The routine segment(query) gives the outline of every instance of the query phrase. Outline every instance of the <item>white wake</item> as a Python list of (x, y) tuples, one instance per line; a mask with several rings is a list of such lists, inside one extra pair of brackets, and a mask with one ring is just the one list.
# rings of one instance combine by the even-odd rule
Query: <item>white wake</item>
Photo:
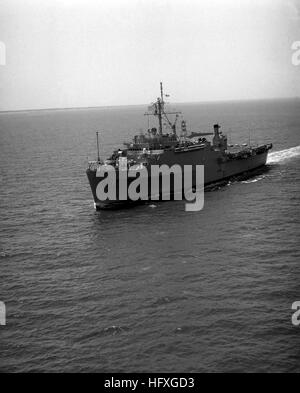
[(297, 146), (295, 147), (279, 151), (269, 153), (267, 163), (268, 164), (278, 163), (295, 157), (300, 156), (300, 146)]

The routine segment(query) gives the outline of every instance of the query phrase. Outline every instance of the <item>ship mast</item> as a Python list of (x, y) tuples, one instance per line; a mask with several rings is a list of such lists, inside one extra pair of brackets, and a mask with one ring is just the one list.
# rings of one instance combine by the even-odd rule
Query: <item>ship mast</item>
[(164, 103), (163, 94), (163, 85), (161, 81), (160, 83), (160, 87), (161, 95), (161, 99), (162, 103)]
[[(165, 117), (169, 125), (172, 129), (175, 135), (176, 135), (176, 123), (178, 115), (179, 114), (181, 114), (181, 112), (165, 112), (164, 107), (165, 101), (164, 103), (163, 85), (161, 81), (160, 83), (160, 90), (161, 96), (157, 98), (157, 101), (153, 106), (155, 109), (154, 113), (145, 113), (145, 115), (149, 116), (153, 115), (158, 117), (159, 127), (159, 135), (162, 136), (163, 132), (163, 116)], [(167, 116), (167, 114), (174, 114), (176, 115), (176, 119), (174, 124), (171, 123)]]
[(100, 161), (100, 156), (99, 141), (99, 133), (97, 130), (96, 134), (97, 142), (97, 158), (99, 164)]
[(160, 81), (161, 91), (161, 98), (158, 98), (157, 101), (158, 110), (159, 128), (159, 134), (161, 137), (162, 133), (162, 122), (163, 104), (164, 104), (163, 99), (162, 84)]

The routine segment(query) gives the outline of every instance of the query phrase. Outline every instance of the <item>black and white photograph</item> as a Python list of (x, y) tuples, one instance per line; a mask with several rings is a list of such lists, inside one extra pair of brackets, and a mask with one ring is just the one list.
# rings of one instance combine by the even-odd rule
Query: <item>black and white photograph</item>
[(0, 373), (97, 373), (100, 377), (98, 386), (105, 391), (140, 391), (180, 389), (200, 390), (200, 374), (300, 373), (300, 0), (0, 0)]

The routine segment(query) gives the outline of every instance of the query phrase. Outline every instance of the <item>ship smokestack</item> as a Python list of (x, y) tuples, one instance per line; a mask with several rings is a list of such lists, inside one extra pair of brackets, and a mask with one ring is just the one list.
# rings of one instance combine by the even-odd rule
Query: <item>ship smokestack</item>
[(214, 127), (214, 131), (215, 135), (218, 135), (219, 134), (219, 130), (220, 128), (219, 124), (215, 124)]

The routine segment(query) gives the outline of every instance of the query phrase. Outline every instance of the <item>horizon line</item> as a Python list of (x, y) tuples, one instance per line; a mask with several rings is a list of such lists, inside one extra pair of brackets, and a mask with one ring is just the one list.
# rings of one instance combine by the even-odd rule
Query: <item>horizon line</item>
[[(127, 104), (105, 105), (88, 106), (70, 107), (54, 107), (38, 108), (22, 109), (18, 109), (0, 110), (0, 113), (28, 112), (47, 111), (52, 111), (81, 110), (106, 108), (129, 107), (149, 106), (149, 103), (145, 104)], [(209, 103), (210, 104), (219, 103), (242, 102), (256, 101), (289, 100), (299, 100), (300, 98), (299, 96), (291, 96), (289, 97), (275, 97), (257, 98), (241, 99), (219, 100), (196, 101), (176, 102), (168, 103), (166, 104), (173, 105), (200, 104), (205, 104)]]

